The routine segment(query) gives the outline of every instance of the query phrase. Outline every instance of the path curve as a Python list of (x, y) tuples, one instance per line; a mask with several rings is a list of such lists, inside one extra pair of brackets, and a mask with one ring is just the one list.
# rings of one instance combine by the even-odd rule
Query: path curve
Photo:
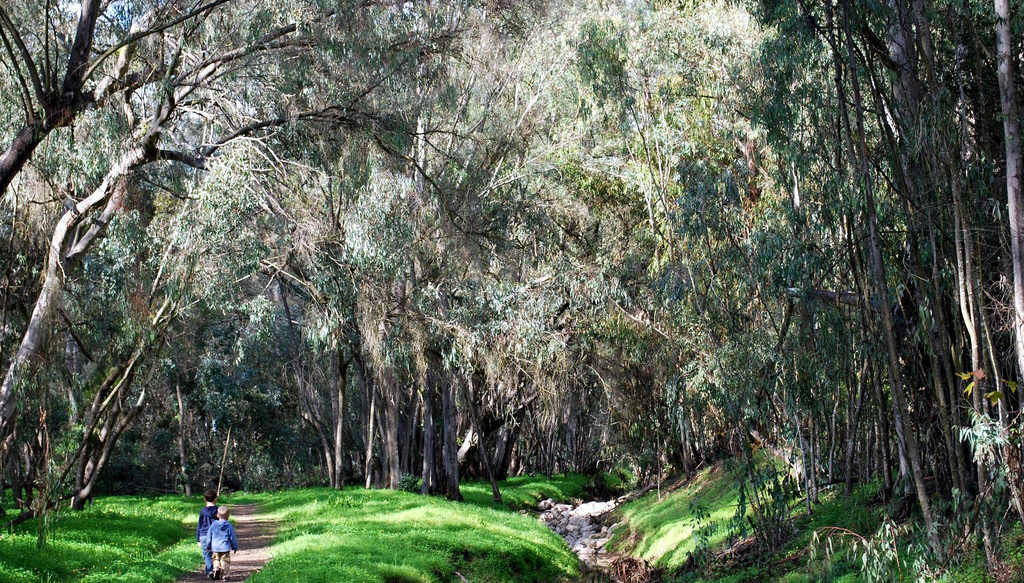
[[(257, 504), (231, 506), (231, 521), (236, 530), (239, 543), (239, 551), (231, 556), (230, 581), (244, 581), (260, 570), (270, 559), (269, 549), (274, 539), (276, 525), (274, 521), (256, 517)], [(177, 579), (176, 583), (199, 583), (208, 581), (200, 558), (200, 564), (197, 570), (183, 575)], [(199, 556), (198, 545), (195, 552)]]

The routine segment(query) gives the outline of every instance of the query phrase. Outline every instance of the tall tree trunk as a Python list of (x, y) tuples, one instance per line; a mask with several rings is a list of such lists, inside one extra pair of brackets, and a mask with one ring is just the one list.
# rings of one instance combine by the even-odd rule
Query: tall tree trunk
[(1022, 156), (1019, 124), (1012, 35), (1009, 0), (994, 0), (995, 9), (998, 64), (998, 76), (1003, 123), (1006, 166), (1006, 183), (1013, 273), (1014, 337), (1018, 372), (1024, 377), (1024, 257), (1021, 239), (1024, 234), (1024, 211), (1021, 207), (1021, 176)]
[(870, 360), (865, 355), (863, 367), (855, 380), (856, 386), (856, 395), (848, 405), (846, 436), (845, 469), (845, 492), (848, 497), (852, 492), (853, 473), (855, 449), (858, 427), (868, 375), (870, 371)]
[(421, 494), (433, 494), (435, 490), (434, 478), (437, 474), (436, 466), (435, 422), (434, 405), (435, 393), (433, 385), (428, 381), (423, 386), (422, 394), (423, 422), (423, 456)]
[[(927, 535), (933, 551), (940, 552), (940, 546), (924, 477), (918, 441), (911, 424), (906, 396), (904, 392), (901, 363), (892, 318), (889, 290), (878, 231), (878, 222), (864, 126), (864, 110), (860, 92), (857, 68), (851, 52), (850, 79), (853, 91), (857, 131), (858, 150), (852, 158), (858, 161), (866, 212), (868, 236), (869, 265), (877, 293), (875, 299), (879, 305), (882, 318), (882, 331), (888, 357), (888, 367), (894, 410), (894, 422), (899, 441), (905, 444), (911, 472)], [(848, 44), (852, 47), (852, 36), (849, 30), (849, 14), (847, 11), (846, 32)], [(908, 96), (910, 102), (916, 96)], [(848, 1), (843, 5), (848, 9)]]
[(399, 434), (400, 396), (394, 372), (390, 369), (382, 373), (382, 387), (384, 403), (383, 411), (384, 417), (383, 433), (385, 454), (387, 465), (387, 483), (389, 489), (398, 489), (401, 472), (399, 452)]
[(332, 486), (341, 490), (345, 487), (344, 464), (344, 438), (345, 416), (345, 393), (347, 382), (349, 361), (344, 358), (343, 349), (339, 341), (336, 351), (337, 367), (337, 381), (332, 401), (332, 411), (334, 418), (333, 451), (333, 459), (331, 465), (333, 473)]
[[(996, 16), (996, 27), (999, 87), (1003, 119), (1008, 215), (1013, 273), (1014, 336), (1018, 375), (1018, 379), (1024, 378), (1024, 246), (1021, 239), (1024, 235), (1024, 211), (1021, 207), (1021, 184), (1022, 156), (1014, 60), (1014, 51), (1009, 0), (994, 0)], [(1022, 472), (1020, 451), (1011, 444), (1005, 450), (1009, 472), (1008, 479), (1019, 515), (1024, 521), (1024, 478)]]
[(178, 409), (178, 427), (179, 431), (178, 440), (180, 465), (179, 469), (184, 488), (185, 496), (192, 496), (190, 477), (187, 468), (186, 438), (185, 436), (186, 432), (185, 413), (180, 382), (176, 382), (175, 386)]
[(467, 404), (474, 430), (477, 435), (477, 448), (478, 456), (481, 460), (489, 479), (492, 489), (492, 495), (495, 502), (502, 503), (502, 498), (496, 481), (490, 452), (486, 449), (485, 434), (480, 422), (480, 419), (475, 401), (472, 379), (470, 378), (465, 382)]
[(442, 385), (442, 451), (443, 463), (446, 476), (445, 485), (445, 496), (452, 500), (463, 500), (459, 487), (459, 479), (458, 448), (456, 439), (458, 428), (457, 410), (455, 400), (455, 380), (448, 378)]
[(371, 385), (369, 388), (370, 398), (370, 405), (368, 413), (367, 429), (366, 434), (366, 444), (364, 466), (365, 488), (369, 489), (372, 485), (373, 467), (373, 454), (375, 434), (376, 406), (377, 401), (376, 392)]

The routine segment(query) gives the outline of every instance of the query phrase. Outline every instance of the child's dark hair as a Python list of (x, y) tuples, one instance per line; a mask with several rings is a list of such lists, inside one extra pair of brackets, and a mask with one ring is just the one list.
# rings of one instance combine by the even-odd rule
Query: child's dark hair
[(216, 492), (213, 489), (204, 491), (204, 498), (206, 502), (211, 502), (211, 503), (216, 501), (218, 497)]

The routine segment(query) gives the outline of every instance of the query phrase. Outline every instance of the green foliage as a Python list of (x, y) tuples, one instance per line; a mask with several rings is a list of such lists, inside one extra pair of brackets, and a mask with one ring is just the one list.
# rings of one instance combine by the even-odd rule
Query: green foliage
[(635, 488), (638, 483), (637, 477), (630, 469), (623, 467), (616, 467), (608, 471), (602, 471), (590, 477), (586, 485), (586, 491), (593, 498), (605, 498), (609, 496), (615, 496), (624, 494), (628, 491)]
[(777, 550), (792, 534), (791, 518), (792, 506), (798, 495), (795, 483), (787, 470), (783, 470), (781, 462), (762, 454), (753, 456), (742, 464), (742, 476), (739, 488), (740, 493), (739, 502), (734, 522), (738, 523), (740, 533), (745, 532), (748, 522), (755, 537), (765, 550), (771, 552)]
[(411, 493), (419, 493), (421, 478), (414, 474), (404, 474), (399, 478), (398, 490)]

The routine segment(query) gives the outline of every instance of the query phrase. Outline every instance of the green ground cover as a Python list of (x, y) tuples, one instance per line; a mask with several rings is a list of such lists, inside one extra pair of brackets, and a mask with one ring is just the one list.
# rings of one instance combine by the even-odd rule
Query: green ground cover
[(194, 540), (194, 526), (197, 513), (202, 503), (200, 497), (165, 496), (157, 498), (117, 496), (97, 499), (93, 505), (81, 512), (62, 511), (47, 516), (47, 544), (37, 551), (37, 520), (32, 520), (17, 526), (13, 532), (0, 533), (0, 583), (72, 582), (95, 583), (156, 583), (172, 581), (181, 573), (194, 567), (198, 561), (198, 552)]
[(518, 476), (498, 483), (504, 505), (494, 502), (490, 482), (470, 482), (462, 484), (460, 489), (466, 502), (481, 506), (497, 508), (504, 506), (514, 510), (535, 507), (537, 503), (546, 498), (562, 501), (583, 497), (591, 479), (586, 476), (578, 474), (553, 475), (551, 479), (541, 476)]
[[(690, 481), (658, 499), (658, 491), (652, 491), (641, 497), (618, 508), (615, 513), (620, 524), (609, 543), (609, 548), (646, 559), (656, 566), (672, 571), (680, 569), (699, 542), (694, 532), (703, 524), (728, 522), (735, 514), (739, 498), (735, 478), (720, 463), (696, 474)], [(722, 546), (728, 534), (727, 529), (719, 528), (708, 534), (707, 541), (712, 547)], [(707, 512), (707, 519), (701, 520), (700, 515)]]
[[(822, 495), (812, 514), (807, 515), (802, 506), (795, 510), (795, 535), (776, 553), (767, 557), (760, 557), (749, 566), (712, 569), (707, 572), (681, 573), (690, 554), (702, 543), (714, 550), (724, 550), (730, 537), (729, 523), (734, 517), (740, 499), (736, 475), (722, 464), (717, 464), (696, 474), (692, 479), (659, 498), (654, 491), (619, 508), (615, 513), (622, 523), (610, 542), (611, 548), (643, 558), (675, 575), (674, 581), (696, 582), (785, 581), (856, 581), (859, 564), (853, 559), (840, 554), (830, 561), (809, 561), (809, 552), (814, 532), (825, 527), (840, 527), (865, 535), (872, 535), (879, 527), (882, 510), (874, 504), (878, 486), (871, 484), (860, 487), (849, 500), (838, 490), (829, 490)], [(703, 528), (703, 542), (697, 532)]]
[[(460, 575), (473, 582), (552, 582), (578, 575), (577, 560), (561, 539), (533, 517), (491, 507), (489, 484), (466, 484), (462, 491), (469, 502), (460, 503), (403, 492), (350, 488), (345, 490), (311, 489), (256, 496), (267, 515), (279, 521), (278, 539), (271, 551), (274, 558), (252, 581), (256, 583), (295, 580), (324, 583), (338, 581), (421, 582), (458, 581)], [(548, 491), (573, 492), (572, 480), (550, 490), (532, 479), (508, 481), (503, 492), (510, 502), (520, 503)]]
[[(523, 476), (500, 482), (505, 506), (493, 503), (489, 483), (464, 483), (465, 503), (401, 492), (355, 488), (339, 491), (322, 488), (258, 494), (237, 493), (223, 499), (228, 504), (259, 503), (265, 514), (279, 521), (280, 529), (268, 568), (253, 579), (257, 583), (288, 581), (444, 582), (466, 580), (477, 582), (562, 581), (578, 576), (578, 562), (561, 539), (533, 517), (517, 512), (549, 497), (559, 500), (586, 497), (593, 480), (572, 474), (551, 478)], [(877, 531), (884, 515), (875, 484), (863, 485), (848, 499), (839, 488), (826, 490), (810, 516), (799, 505), (793, 520), (794, 534), (777, 553), (703, 571), (681, 571), (699, 541), (698, 530), (714, 523), (722, 526), (704, 531), (704, 543), (716, 551), (726, 548), (738, 500), (736, 475), (719, 463), (659, 497), (654, 491), (616, 510), (622, 524), (611, 542), (613, 549), (644, 557), (667, 570), (673, 583), (764, 581), (804, 582), (827, 581), (850, 583), (859, 580), (859, 557), (836, 552), (829, 561), (822, 550), (811, 560), (813, 533), (827, 527), (841, 527), (868, 537)], [(64, 510), (47, 518), (47, 545), (36, 551), (36, 521), (30, 521), (0, 535), (0, 583), (59, 582), (108, 583), (155, 583), (171, 581), (200, 563), (193, 536), (196, 514), (202, 503), (199, 497), (164, 496), (155, 498), (118, 496), (101, 498), (80, 514)], [(981, 556), (948, 566), (942, 581), (988, 582)], [(1024, 569), (1024, 534), (1018, 525), (1005, 542), (1002, 556), (1014, 573)]]
[[(529, 507), (546, 497), (564, 500), (582, 496), (587, 478), (571, 475), (551, 478), (521, 476), (500, 483), (507, 509), (492, 502), (489, 483), (464, 483), (465, 503), (392, 491), (351, 488), (343, 492), (326, 489), (310, 489), (260, 494), (237, 493), (221, 500), (227, 504), (260, 503), (266, 514), (281, 521), (274, 559), (255, 581), (458, 581), (457, 572), (473, 581), (553, 581), (577, 575), (577, 560), (560, 539), (532, 517), (507, 510)], [(196, 515), (203, 502), (197, 497), (171, 496), (154, 497), (102, 497), (82, 513), (63, 511), (48, 518), (47, 543), (42, 550), (36, 551), (36, 521), (29, 521), (0, 536), (0, 583), (71, 582), (96, 583), (157, 583), (175, 580), (181, 573), (196, 568), (201, 561), (193, 539)]]

